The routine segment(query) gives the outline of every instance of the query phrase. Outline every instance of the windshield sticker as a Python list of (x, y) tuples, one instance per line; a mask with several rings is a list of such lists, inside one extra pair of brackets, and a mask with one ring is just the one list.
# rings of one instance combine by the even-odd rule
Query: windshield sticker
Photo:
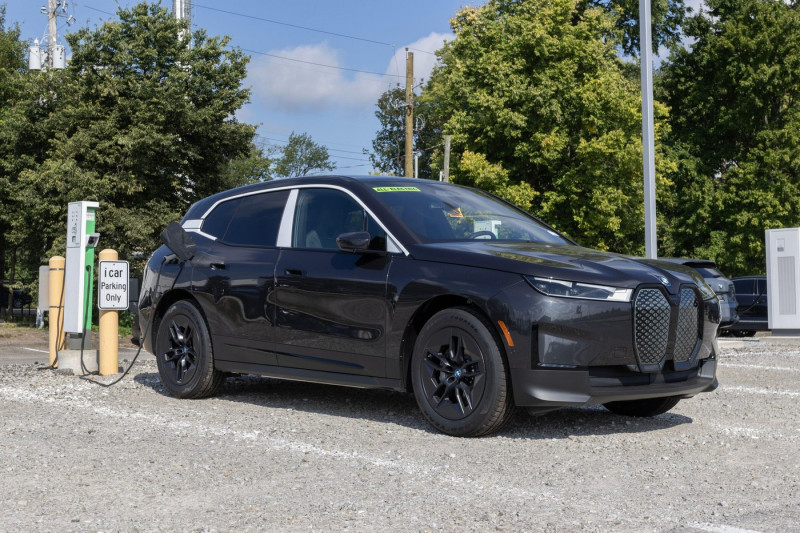
[(460, 207), (456, 207), (458, 208), (454, 208), (447, 213), (448, 216), (452, 218), (463, 218), (464, 216), (462, 212)]
[(381, 193), (384, 192), (420, 192), (419, 188), (411, 186), (397, 186), (395, 187), (374, 187), (373, 189), (377, 192)]

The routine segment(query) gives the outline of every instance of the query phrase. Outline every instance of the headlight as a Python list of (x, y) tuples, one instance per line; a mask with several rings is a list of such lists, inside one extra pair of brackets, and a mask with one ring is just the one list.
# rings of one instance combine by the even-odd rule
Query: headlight
[(586, 299), (607, 301), (628, 302), (631, 300), (633, 289), (628, 289), (570, 281), (533, 277), (526, 276), (526, 280), (538, 291), (550, 296), (564, 297)]

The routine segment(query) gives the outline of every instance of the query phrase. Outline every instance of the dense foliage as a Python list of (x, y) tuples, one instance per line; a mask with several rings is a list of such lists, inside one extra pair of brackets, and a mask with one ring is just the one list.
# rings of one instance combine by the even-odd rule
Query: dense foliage
[(664, 69), (664, 96), (673, 110), (673, 131), (669, 142), (681, 155), (679, 169), (672, 174), (675, 196), (680, 200), (669, 214), (664, 239), (671, 250), (717, 259), (730, 274), (764, 272), (766, 229), (800, 226), (800, 59), (800, 14), (797, 3), (780, 0), (708, 0), (708, 13), (700, 13), (688, 19), (685, 32), (694, 42), (692, 48), (677, 51)]
[(162, 6), (143, 4), (118, 12), (119, 19), (93, 29), (84, 28), (66, 37), (73, 54), (67, 69), (60, 71), (27, 72), (15, 78), (18, 98), (5, 110), (0, 131), (0, 168), (8, 186), (3, 187), (6, 237), (10, 245), (26, 252), (21, 259), (35, 265), (46, 255), (63, 252), (63, 225), (68, 201), (99, 200), (98, 225), (103, 247), (116, 248), (124, 259), (147, 253), (157, 245), (158, 234), (169, 221), (178, 220), (194, 200), (243, 182), (241, 177), (225, 171), (232, 161), (248, 155), (255, 128), (237, 122), (233, 115), (248, 100), (248, 91), (240, 86), (246, 74), (247, 57), (227, 47), (228, 38), (208, 37), (202, 29), (191, 33)]
[[(640, 99), (637, 79), (621, 60), (614, 16), (606, 10), (573, 0), (550, 0), (531, 2), (492, 0), (479, 7), (463, 9), (451, 22), (456, 35), (440, 52), (441, 62), (421, 98), (434, 103), (445, 133), (453, 134), (453, 150), (457, 157), (451, 158), (451, 175), (455, 182), (479, 186), (532, 210), (585, 245), (638, 255), (643, 252), (643, 220)], [(662, 105), (657, 108), (661, 119), (667, 114)]]

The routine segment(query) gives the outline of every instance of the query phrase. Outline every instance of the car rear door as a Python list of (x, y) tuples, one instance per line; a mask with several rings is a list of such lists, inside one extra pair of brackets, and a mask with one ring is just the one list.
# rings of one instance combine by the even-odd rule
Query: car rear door
[(273, 298), (275, 265), (279, 254), (276, 244), (283, 213), (290, 190), (261, 192), (225, 200), (214, 207), (204, 219), (201, 232), (212, 239), (193, 260), (193, 287), (205, 313), (214, 342), (215, 358), (221, 361), (233, 361), (252, 364), (277, 365), (277, 356), (264, 347), (272, 337), (275, 321), (275, 306), (271, 303)]

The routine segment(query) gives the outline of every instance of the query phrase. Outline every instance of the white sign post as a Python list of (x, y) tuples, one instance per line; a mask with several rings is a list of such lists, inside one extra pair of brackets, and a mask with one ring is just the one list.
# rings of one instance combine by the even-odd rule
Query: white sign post
[(101, 310), (127, 310), (129, 306), (129, 263), (126, 261), (99, 261), (98, 284), (98, 308)]

